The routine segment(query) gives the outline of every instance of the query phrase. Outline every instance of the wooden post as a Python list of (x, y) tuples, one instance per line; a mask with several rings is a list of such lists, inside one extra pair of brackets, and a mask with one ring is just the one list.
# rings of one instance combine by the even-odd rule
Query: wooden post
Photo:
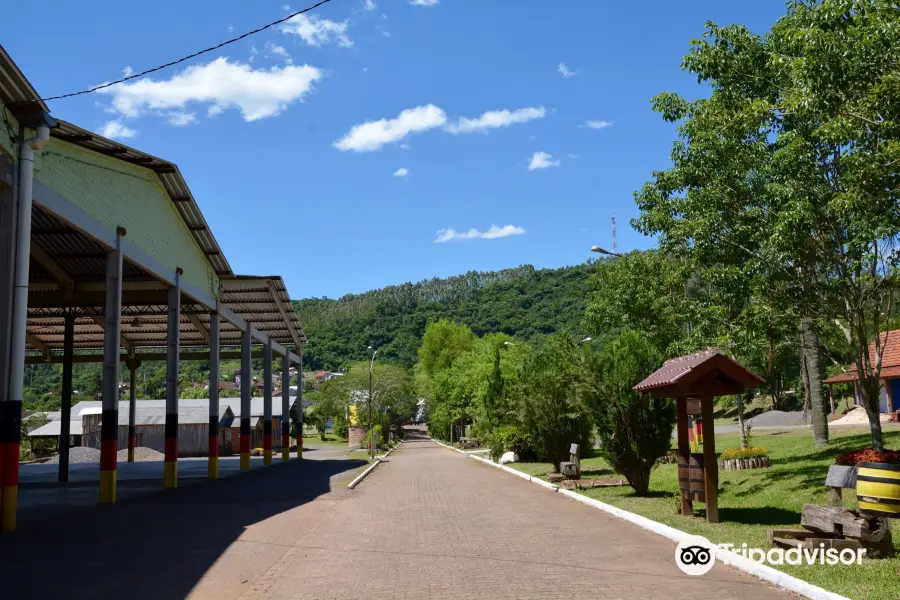
[(705, 431), (703, 447), (706, 509), (708, 522), (715, 523), (719, 522), (717, 501), (718, 485), (718, 465), (715, 450), (715, 438), (713, 408), (713, 397), (707, 394), (701, 398), (702, 419), (709, 431)]
[[(687, 465), (690, 461), (690, 452), (688, 436), (687, 398), (683, 397), (675, 398), (677, 413), (677, 430), (678, 452), (683, 461)], [(692, 500), (689, 493), (681, 492), (682, 514), (688, 516), (693, 516), (693, 509)]]

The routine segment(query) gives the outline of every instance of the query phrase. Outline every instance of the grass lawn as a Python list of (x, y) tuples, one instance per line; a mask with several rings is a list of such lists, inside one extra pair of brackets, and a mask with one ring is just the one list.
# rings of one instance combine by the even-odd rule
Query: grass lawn
[(347, 439), (342, 440), (336, 436), (331, 434), (326, 434), (324, 441), (317, 432), (316, 434), (308, 434), (304, 436), (304, 446), (323, 445), (347, 445)]
[[(583, 493), (591, 497), (691, 533), (704, 536), (716, 543), (746, 543), (751, 547), (768, 548), (767, 531), (773, 528), (800, 528), (801, 507), (806, 503), (827, 504), (827, 492), (824, 483), (828, 468), (838, 454), (872, 445), (867, 429), (831, 429), (831, 444), (823, 451), (815, 449), (811, 431), (754, 432), (752, 445), (768, 448), (773, 462), (771, 468), (731, 472), (719, 471), (720, 492), (719, 501), (720, 524), (708, 524), (703, 518), (682, 516), (675, 513), (679, 505), (678, 494), (677, 465), (661, 465), (652, 473), (649, 497), (635, 497), (630, 487), (587, 490)], [(778, 566), (784, 571), (828, 590), (859, 600), (895, 600), (900, 597), (900, 558), (864, 560), (862, 566)], [(600, 457), (582, 460), (583, 476), (613, 475), (609, 467)], [(551, 463), (518, 463), (507, 465), (532, 475), (543, 477), (553, 470)], [(739, 435), (717, 436), (717, 451), (739, 446)], [(884, 432), (887, 448), (900, 449), (900, 431), (893, 428)], [(900, 550), (900, 519), (891, 522), (895, 546)], [(854, 490), (844, 490), (844, 502), (847, 507), (855, 507)]]

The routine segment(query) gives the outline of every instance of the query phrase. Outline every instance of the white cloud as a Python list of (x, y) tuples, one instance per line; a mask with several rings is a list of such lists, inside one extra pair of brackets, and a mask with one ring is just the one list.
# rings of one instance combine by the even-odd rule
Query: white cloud
[(390, 38), (392, 35), (392, 33), (382, 28), (378, 27), (378, 29), (383, 36), (387, 38)]
[(434, 243), (443, 243), (456, 240), (481, 239), (496, 239), (516, 235), (520, 235), (526, 233), (525, 229), (521, 227), (512, 225), (508, 225), (501, 227), (492, 224), (489, 229), (483, 232), (473, 228), (464, 232), (459, 232), (452, 228), (439, 229)]
[(119, 120), (113, 120), (107, 122), (101, 129), (100, 133), (104, 137), (112, 139), (128, 139), (134, 137), (138, 133), (134, 130), (126, 126)]
[(207, 113), (211, 115), (229, 108), (238, 108), (247, 122), (281, 114), (292, 102), (303, 98), (323, 75), (321, 70), (311, 65), (275, 67), (268, 69), (254, 69), (246, 64), (231, 62), (223, 57), (203, 65), (192, 66), (166, 80), (140, 79), (130, 83), (118, 84), (99, 91), (112, 96), (112, 108), (125, 117), (135, 117), (147, 110), (184, 109), (191, 102), (212, 103)]
[(283, 3), (282, 8), (285, 12), (291, 12), (292, 9), (290, 5), (288, 4), (284, 4)]
[(394, 177), (405, 177), (409, 174), (409, 170), (407, 168), (403, 167), (404, 168), (398, 168), (393, 174)]
[(408, 144), (404, 143), (400, 145), (400, 148), (403, 150), (408, 150), (412, 147)]
[(587, 120), (583, 126), (588, 128), (595, 129), (601, 129), (612, 126), (615, 123), (611, 121), (595, 120)]
[(274, 43), (268, 40), (265, 45), (266, 51), (271, 53), (276, 56), (281, 58), (287, 64), (293, 64), (293, 59), (291, 56), (283, 46)]
[(553, 161), (553, 156), (547, 152), (537, 151), (532, 156), (528, 167), (529, 171), (533, 170), (559, 166), (561, 161), (557, 160)]
[(169, 114), (169, 118), (168, 119), (169, 123), (175, 126), (184, 126), (196, 122), (196, 114), (182, 111), (177, 111)]
[(314, 16), (308, 17), (304, 14), (300, 14), (287, 21), (281, 26), (281, 30), (286, 33), (296, 35), (309, 45), (316, 47), (333, 42), (342, 47), (353, 47), (353, 42), (347, 34), (348, 21), (336, 22)]
[(445, 125), (447, 118), (446, 113), (439, 107), (430, 104), (404, 110), (395, 118), (370, 121), (354, 126), (344, 137), (332, 144), (337, 148), (343, 151), (353, 150), (359, 152), (376, 151), (386, 144), (400, 141), (410, 134), (424, 131)]
[(233, 25), (229, 25), (227, 28), (227, 30), (230, 34), (231, 33), (235, 30), (234, 29)]
[(377, 7), (376, 3), (372, 0), (363, 0), (363, 6), (364, 10), (369, 11), (374, 11)]
[(134, 72), (133, 68), (129, 65), (122, 70), (122, 73), (124, 77), (131, 77), (134, 73)]
[(559, 63), (557, 71), (565, 78), (569, 78), (575, 76), (577, 73), (577, 71), (573, 71), (569, 69), (565, 63)]
[(546, 110), (542, 107), (529, 107), (512, 111), (505, 109), (486, 112), (476, 119), (462, 118), (456, 123), (448, 126), (446, 130), (452, 134), (467, 133), (509, 126), (516, 123), (522, 123), (545, 117)]
[(415, 6), (419, 6), (430, 7), (439, 4), (439, 0), (410, 0), (410, 4)]

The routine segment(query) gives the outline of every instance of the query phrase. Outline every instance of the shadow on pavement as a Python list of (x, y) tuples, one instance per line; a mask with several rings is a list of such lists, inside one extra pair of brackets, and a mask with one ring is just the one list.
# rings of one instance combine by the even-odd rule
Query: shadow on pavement
[(330, 477), (366, 464), (360, 460), (289, 461), (217, 481), (203, 481), (173, 490), (161, 490), (112, 505), (78, 507), (41, 519), (33, 512), (20, 522), (18, 531), (0, 536), (0, 598), (97, 598), (122, 597), (131, 600), (158, 600), (185, 598), (219, 557), (248, 526), (311, 501), (330, 490)]

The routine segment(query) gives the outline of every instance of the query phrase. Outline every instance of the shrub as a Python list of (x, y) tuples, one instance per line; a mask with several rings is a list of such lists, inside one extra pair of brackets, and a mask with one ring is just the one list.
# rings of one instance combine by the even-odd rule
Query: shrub
[(598, 360), (592, 365), (595, 375), (593, 403), (598, 436), (601, 442), (600, 453), (616, 471), (624, 476), (638, 495), (645, 495), (649, 487), (650, 474), (660, 457), (665, 457), (670, 448), (676, 415), (674, 403), (670, 400), (654, 399), (634, 391), (633, 386), (650, 374), (660, 362), (656, 349), (646, 338), (634, 331), (625, 331), (605, 347)]
[(371, 442), (373, 434), (375, 437), (376, 448), (383, 447), (384, 443), (381, 425), (374, 425), (366, 434), (363, 443), (364, 448), (368, 448)]
[(856, 466), (861, 462), (876, 462), (892, 464), (900, 464), (900, 451), (890, 451), (892, 450), (877, 451), (872, 448), (865, 448), (840, 455), (836, 459), (836, 465), (852, 466)]
[(723, 460), (744, 459), (768, 457), (768, 450), (765, 448), (756, 448), (734, 448), (723, 451), (720, 458)]
[(511, 451), (517, 454), (521, 459), (533, 453), (532, 443), (527, 433), (516, 425), (504, 425), (485, 436), (485, 441), (490, 450), (490, 457), (496, 461), (507, 451)]

